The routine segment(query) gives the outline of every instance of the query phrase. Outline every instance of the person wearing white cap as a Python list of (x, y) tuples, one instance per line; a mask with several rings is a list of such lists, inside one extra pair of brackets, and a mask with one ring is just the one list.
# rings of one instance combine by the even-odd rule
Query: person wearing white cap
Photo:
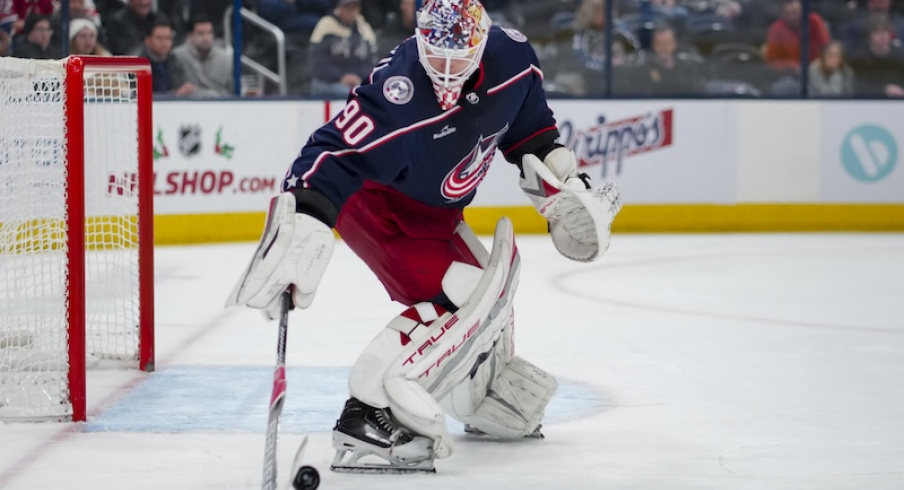
[[(86, 19), (91, 20), (98, 29), (98, 41), (103, 39), (100, 31), (103, 26), (100, 16), (97, 11), (94, 0), (69, 0), (69, 20), (76, 19)], [(52, 28), (55, 30), (52, 39), (52, 44), (57, 45), (62, 45), (62, 31), (61, 27), (62, 21), (62, 9), (57, 9), (50, 19)]]
[(88, 19), (82, 18), (77, 18), (70, 21), (69, 36), (70, 47), (68, 52), (72, 55), (86, 55), (111, 56), (111, 53), (104, 48), (98, 41), (98, 29), (94, 22)]

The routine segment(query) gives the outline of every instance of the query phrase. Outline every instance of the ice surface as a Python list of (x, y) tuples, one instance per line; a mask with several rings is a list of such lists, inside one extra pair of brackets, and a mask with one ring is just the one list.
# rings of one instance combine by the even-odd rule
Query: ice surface
[[(591, 265), (561, 259), (546, 237), (518, 236), (523, 263), (516, 303), (516, 337), (519, 354), (561, 378), (562, 389), (551, 405), (542, 441), (495, 442), (458, 435), (455, 455), (437, 462), (437, 475), (401, 476), (333, 474), (326, 469), (333, 455), (328, 433), (346, 395), (345, 376), (359, 351), (401, 307), (390, 302), (377, 281), (340, 242), (312, 309), (292, 313), (288, 344), (289, 383), (279, 448), (283, 480), (302, 433), (311, 433), (306, 459), (321, 470), (323, 489), (518, 489), (903, 489), (904, 480), (904, 234), (739, 234), (735, 235), (617, 235), (608, 254)], [(223, 310), (222, 303), (256, 244), (159, 248), (157, 249), (157, 372), (150, 375), (127, 371), (92, 371), (89, 375), (89, 422), (85, 424), (0, 424), (0, 489), (64, 488), (68, 490), (253, 489), (260, 487), (267, 399), (275, 356), (276, 328), (250, 309)]]

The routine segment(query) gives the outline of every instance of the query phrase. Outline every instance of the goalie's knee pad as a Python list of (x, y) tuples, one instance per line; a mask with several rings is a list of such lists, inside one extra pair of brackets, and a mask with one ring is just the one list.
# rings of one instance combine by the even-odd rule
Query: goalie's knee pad
[(461, 422), (475, 427), (481, 431), (491, 435), (506, 438), (520, 438), (533, 433), (539, 426), (547, 405), (558, 387), (558, 382), (553, 376), (519, 357), (515, 356), (507, 365), (495, 367), (499, 370), (494, 375), (492, 366), (488, 366), (487, 372), (482, 376), (475, 376), (453, 389), (451, 393), (441, 401), (441, 405), (449, 415)]

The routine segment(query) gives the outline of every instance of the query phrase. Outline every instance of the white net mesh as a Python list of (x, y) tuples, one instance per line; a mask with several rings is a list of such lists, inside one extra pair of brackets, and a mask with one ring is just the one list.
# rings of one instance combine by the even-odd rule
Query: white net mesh
[(136, 362), (138, 354), (139, 294), (138, 269), (137, 110), (134, 74), (96, 73), (85, 74), (85, 278), (70, 277), (67, 258), (67, 193), (75, 191), (68, 186), (65, 156), (65, 61), (40, 61), (0, 58), (0, 419), (13, 418), (35, 419), (71, 416), (68, 347), (68, 280), (78, 287), (84, 280), (86, 299), (86, 352), (93, 357)]
[(137, 96), (134, 75), (113, 73), (94, 73), (85, 78), (85, 119), (86, 245), (86, 282), (87, 331), (86, 350), (90, 354), (101, 358), (138, 361), (139, 308), (138, 257), (138, 203)]

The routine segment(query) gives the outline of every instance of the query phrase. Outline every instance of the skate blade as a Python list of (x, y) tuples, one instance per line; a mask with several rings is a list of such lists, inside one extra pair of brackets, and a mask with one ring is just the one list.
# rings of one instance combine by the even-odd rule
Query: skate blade
[(330, 469), (334, 472), (342, 473), (363, 474), (387, 474), (391, 475), (414, 474), (436, 474), (435, 467), (407, 467), (371, 465), (347, 466), (337, 466), (333, 465)]
[[(374, 474), (402, 474), (435, 473), (434, 459), (424, 459), (416, 461), (404, 462), (387, 459), (386, 455), (364, 449), (341, 449), (337, 451), (330, 469), (335, 472)], [(380, 462), (360, 461), (364, 458), (372, 458)]]

